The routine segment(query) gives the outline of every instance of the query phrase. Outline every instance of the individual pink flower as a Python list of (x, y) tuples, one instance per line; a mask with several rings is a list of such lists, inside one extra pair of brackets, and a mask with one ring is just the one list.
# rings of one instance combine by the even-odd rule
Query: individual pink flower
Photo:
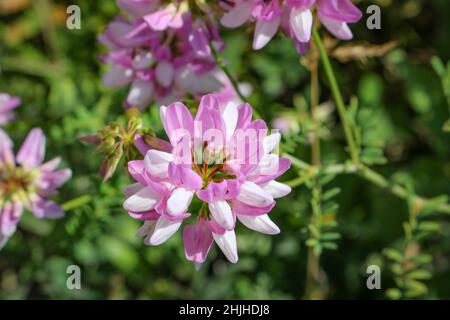
[(45, 137), (41, 129), (34, 129), (31, 131), (15, 157), (13, 153), (13, 144), (8, 135), (0, 129), (0, 248), (4, 246), (7, 241), (15, 231), (18, 223), (23, 213), (24, 209), (31, 211), (37, 218), (58, 218), (64, 215), (63, 209), (48, 198), (56, 193), (57, 189), (67, 181), (71, 176), (71, 169), (56, 170), (60, 162), (60, 158), (56, 158), (48, 162), (43, 163), (45, 152)]
[(256, 24), (254, 36), (253, 47), (256, 50), (263, 48), (275, 35), (280, 27), (289, 36), (293, 39), (299, 52), (303, 53), (307, 48), (311, 38), (313, 23), (312, 7), (315, 6), (319, 18), (322, 24), (336, 37), (343, 40), (350, 40), (353, 35), (347, 23), (354, 23), (360, 20), (362, 14), (358, 8), (349, 0), (271, 0), (267, 1), (263, 0), (235, 0), (226, 2), (233, 4), (222, 18), (221, 23), (225, 26), (231, 28), (235, 28), (240, 26), (250, 20), (255, 20)]
[(133, 218), (145, 221), (137, 235), (145, 237), (144, 242), (150, 245), (159, 245), (171, 237), (180, 227), (184, 219), (191, 217), (190, 206), (193, 201), (200, 205), (196, 223), (186, 226), (183, 232), (185, 251), (187, 259), (198, 264), (204, 263), (213, 242), (217, 244), (228, 259), (234, 263), (238, 261), (236, 236), (234, 231), (237, 219), (248, 228), (267, 234), (277, 234), (280, 230), (267, 215), (275, 205), (275, 199), (287, 195), (290, 191), (290, 187), (274, 180), (290, 168), (289, 159), (279, 157), (274, 151), (280, 140), (280, 133), (268, 134), (268, 129), (263, 120), (252, 120), (252, 107), (247, 104), (237, 104), (217, 99), (216, 95), (206, 95), (201, 100), (196, 116), (193, 117), (187, 107), (178, 102), (161, 108), (161, 118), (170, 143), (157, 150), (150, 147), (144, 148), (141, 140), (138, 147), (145, 155), (144, 160), (131, 161), (128, 166), (130, 174), (138, 182), (127, 187), (125, 191), (127, 198), (123, 206)]
[(13, 109), (17, 108), (20, 105), (21, 101), (19, 97), (11, 96), (8, 94), (4, 93), (0, 93), (0, 126), (5, 124), (9, 122), (14, 118)]

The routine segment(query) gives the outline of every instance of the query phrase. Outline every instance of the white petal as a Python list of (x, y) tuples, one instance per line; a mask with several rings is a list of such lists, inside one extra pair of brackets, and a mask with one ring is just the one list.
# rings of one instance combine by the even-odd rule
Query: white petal
[(347, 23), (341, 21), (320, 17), (321, 21), (326, 28), (336, 37), (342, 40), (349, 40), (353, 38), (353, 35)]
[(223, 200), (217, 200), (210, 203), (209, 204), (209, 208), (213, 217), (219, 225), (226, 229), (230, 229), (234, 227), (234, 221), (232, 211), (230, 206), (227, 201)]
[(221, 24), (226, 27), (231, 28), (235, 28), (240, 26), (246, 22), (250, 18), (255, 5), (254, 1), (242, 1), (236, 5), (233, 9), (224, 15), (221, 20)]
[(131, 85), (129, 93), (127, 97), (127, 103), (131, 106), (137, 107), (140, 110), (142, 110), (149, 105), (152, 100), (154, 91), (151, 83), (147, 81), (144, 81), (140, 79), (135, 79)]
[(192, 200), (194, 193), (193, 191), (185, 190), (187, 189), (181, 187), (176, 189), (175, 189), (172, 194), (169, 198), (167, 202), (167, 209), (168, 213), (175, 216), (186, 212)]
[(278, 30), (280, 23), (280, 19), (282, 18), (278, 17), (270, 21), (261, 19), (257, 20), (254, 37), (253, 44), (253, 49), (256, 50), (262, 49), (274, 36)]
[(300, 6), (300, 8), (292, 10), (290, 14), (290, 21), (291, 27), (298, 41), (305, 43), (309, 42), (311, 38), (312, 29), (313, 23), (313, 15), (309, 9), (303, 10)]
[(161, 86), (165, 87), (169, 87), (172, 83), (174, 76), (174, 69), (171, 63), (170, 63), (166, 61), (160, 61), (156, 67), (155, 72), (156, 79)]
[(262, 188), (270, 194), (275, 199), (280, 198), (285, 196), (291, 192), (291, 187), (285, 184), (273, 180), (262, 186)]
[(236, 237), (234, 230), (231, 231), (226, 231), (223, 235), (212, 233), (213, 237), (215, 241), (229, 261), (235, 264), (238, 260), (237, 246)]
[(269, 154), (265, 156), (264, 156), (259, 163), (257, 168), (253, 174), (252, 172), (252, 176), (268, 175), (272, 175), (276, 174), (279, 170), (279, 163), (280, 163), (278, 155), (274, 154)]
[(131, 69), (123, 68), (122, 66), (114, 64), (113, 66), (112, 64), (110, 71), (105, 74), (104, 75), (102, 79), (103, 84), (108, 87), (115, 88), (123, 87), (124, 86), (131, 82), (133, 76), (133, 72)]
[(265, 207), (269, 205), (274, 201), (271, 195), (259, 186), (252, 182), (246, 181), (241, 187), (239, 195), (238, 194), (237, 199), (245, 204), (252, 206), (259, 207)]
[(207, 72), (209, 73), (205, 73), (198, 75), (196, 75), (196, 79), (195, 92), (200, 93), (206, 93), (215, 92), (221, 90), (223, 87), (223, 85), (212, 72)]
[(237, 125), (238, 117), (238, 106), (233, 102), (229, 102), (224, 109), (222, 115), (225, 123), (226, 131), (226, 140), (227, 142), (231, 138), (235, 131)]
[(281, 139), (281, 134), (278, 132), (277, 132), (267, 136), (263, 139), (263, 146), (264, 154), (268, 154), (274, 150), (277, 146), (279, 143)]
[(152, 190), (150, 188), (146, 187), (128, 198), (124, 203), (123, 206), (126, 210), (136, 212), (141, 212), (148, 211), (154, 209), (156, 205), (160, 200), (161, 196), (156, 193)]
[(145, 53), (140, 53), (136, 55), (135, 56), (133, 60), (133, 65), (134, 69), (138, 69), (140, 70), (149, 68), (153, 63), (154, 61), (154, 59), (151, 53), (149, 52)]
[(187, 66), (182, 68), (177, 68), (175, 75), (175, 80), (176, 86), (191, 94), (206, 93), (214, 92), (219, 91), (223, 88), (223, 84), (217, 77), (214, 71), (198, 74), (191, 69), (191, 67)]
[(150, 221), (145, 221), (144, 223), (138, 231), (137, 230), (136, 236), (140, 237), (144, 237), (153, 233), (155, 229), (156, 224), (156, 220), (148, 220)]
[(272, 235), (280, 233), (280, 230), (276, 224), (269, 218), (267, 214), (263, 214), (265, 215), (256, 216), (242, 215), (238, 215), (238, 219), (248, 228), (262, 233)]
[(151, 150), (147, 152), (144, 160), (145, 166), (148, 172), (152, 175), (159, 178), (166, 178), (168, 175), (168, 167), (170, 162), (174, 159), (173, 155), (169, 153), (156, 150)]
[(155, 227), (154, 232), (150, 235), (145, 238), (144, 243), (150, 245), (156, 246), (161, 244), (168, 240), (179, 228), (182, 224), (182, 220), (178, 221), (171, 221), (167, 219), (162, 215), (157, 221)]

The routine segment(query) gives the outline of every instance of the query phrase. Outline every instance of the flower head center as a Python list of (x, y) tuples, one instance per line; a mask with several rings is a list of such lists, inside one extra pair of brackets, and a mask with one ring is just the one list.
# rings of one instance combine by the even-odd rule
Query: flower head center
[(31, 191), (32, 187), (33, 176), (32, 172), (26, 171), (19, 167), (15, 167), (4, 172), (0, 172), (0, 193), (6, 200), (10, 199), (15, 195), (22, 192), (28, 193)]
[(234, 179), (237, 177), (232, 173), (227, 170), (226, 161), (226, 153), (224, 147), (214, 148), (206, 142), (203, 144), (203, 148), (199, 148), (194, 154), (193, 161), (193, 170), (202, 177), (203, 181), (203, 188), (206, 188), (210, 182), (221, 182), (226, 179)]

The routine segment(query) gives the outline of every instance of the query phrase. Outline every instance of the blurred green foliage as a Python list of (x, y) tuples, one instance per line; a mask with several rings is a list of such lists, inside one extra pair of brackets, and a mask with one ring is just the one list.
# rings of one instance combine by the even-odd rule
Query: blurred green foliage
[[(96, 42), (97, 35), (118, 12), (114, 1), (75, 0), (81, 8), (82, 30), (69, 30), (65, 28), (66, 7), (73, 2), (58, 0), (2, 1), (16, 4), (17, 8), (0, 12), (0, 91), (20, 96), (23, 102), (15, 122), (7, 126), (6, 130), (18, 144), (32, 127), (42, 127), (48, 137), (47, 159), (61, 154), (65, 165), (73, 169), (73, 178), (61, 190), (56, 200), (66, 202), (67, 216), (59, 221), (38, 220), (26, 213), (18, 230), (0, 254), (0, 299), (42, 298), (61, 299), (81, 298), (90, 299), (224, 298), (287, 299), (301, 298), (305, 289), (306, 245), (311, 214), (311, 193), (304, 185), (294, 190), (290, 196), (280, 200), (271, 215), (283, 232), (273, 238), (238, 227), (239, 264), (231, 265), (215, 247), (210, 254), (208, 261), (198, 273), (185, 259), (180, 232), (161, 247), (147, 247), (134, 234), (140, 225), (122, 210), (122, 189), (129, 181), (126, 174), (116, 174), (108, 183), (102, 184), (96, 173), (102, 160), (90, 147), (78, 142), (77, 137), (97, 130), (111, 121), (124, 118), (121, 104), (127, 90), (110, 90), (100, 84), (103, 68), (96, 59), (102, 50)], [(358, 122), (364, 124), (362, 145), (382, 152), (389, 163), (374, 167), (384, 175), (412, 186), (415, 193), (430, 197), (450, 193), (450, 153), (449, 134), (441, 129), (450, 115), (443, 87), (448, 90), (448, 80), (442, 82), (429, 62), (436, 55), (443, 61), (450, 61), (450, 44), (448, 40), (450, 1), (366, 0), (356, 2), (363, 11), (371, 3), (382, 7), (382, 30), (368, 31), (363, 20), (354, 26), (355, 40), (379, 44), (398, 39), (400, 45), (382, 58), (334, 64), (345, 98), (358, 98)], [(334, 179), (328, 189), (340, 188), (340, 192), (334, 199), (339, 205), (336, 216), (340, 238), (333, 233), (330, 237), (339, 247), (322, 255), (321, 263), (328, 285), (326, 289), (328, 298), (384, 298), (388, 287), (390, 298), (402, 297), (399, 287), (421, 293), (409, 297), (450, 298), (450, 218), (441, 218), (433, 233), (413, 246), (424, 267), (412, 275), (412, 290), (399, 285), (407, 271), (396, 269), (395, 262), (404, 259), (398, 247), (405, 241), (404, 224), (409, 218), (408, 204), (353, 175), (343, 175)], [(251, 33), (243, 29), (223, 32), (228, 46), (224, 56), (241, 82), (249, 82), (254, 90), (250, 98), (267, 120), (283, 112), (302, 115), (300, 106), (309, 100), (309, 73), (300, 63), (291, 41), (280, 35), (262, 51), (251, 51)], [(335, 115), (331, 113), (323, 125), (322, 157), (325, 163), (343, 162), (346, 156), (343, 135)], [(285, 140), (285, 149), (308, 161), (311, 150), (303, 131)], [(82, 291), (66, 289), (66, 267), (74, 263), (82, 268)], [(366, 266), (376, 264), (382, 268), (382, 291), (366, 289)], [(145, 124), (156, 132), (162, 132), (158, 112), (154, 106), (144, 116)], [(321, 71), (321, 103), (331, 100), (327, 83)], [(296, 178), (295, 169), (283, 179)]]

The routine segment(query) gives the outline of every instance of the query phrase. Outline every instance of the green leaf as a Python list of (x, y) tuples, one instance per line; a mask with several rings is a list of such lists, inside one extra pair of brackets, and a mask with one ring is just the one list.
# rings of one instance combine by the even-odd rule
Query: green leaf
[(440, 58), (436, 56), (433, 56), (431, 60), (431, 64), (437, 75), (442, 78), (445, 77), (446, 77), (446, 69), (444, 64)]
[(407, 290), (405, 294), (405, 296), (411, 298), (418, 297), (424, 294), (428, 291), (428, 289), (426, 285), (419, 281), (413, 280), (408, 280), (405, 284), (405, 289)]
[(411, 262), (423, 265), (428, 264), (432, 262), (432, 256), (427, 254), (421, 254), (419, 255), (414, 257), (410, 259)]
[(386, 296), (390, 299), (396, 300), (400, 299), (402, 295), (401, 290), (400, 290), (396, 288), (391, 288), (386, 291)]
[(328, 184), (335, 179), (336, 175), (327, 175), (322, 177), (318, 180), (318, 184), (323, 187), (324, 186)]
[(323, 248), (330, 250), (336, 250), (338, 249), (338, 245), (336, 243), (332, 242), (323, 242), (322, 244)]
[(417, 227), (418, 230), (428, 232), (436, 232), (440, 230), (441, 229), (441, 225), (439, 223), (430, 221), (426, 221), (424, 222), (420, 222)]
[(335, 188), (333, 188), (323, 193), (322, 198), (323, 201), (327, 201), (339, 194), (341, 191), (341, 189), (337, 187)]
[(318, 257), (320, 256), (323, 250), (322, 251), (322, 246), (319, 244), (317, 244), (314, 248), (313, 250), (315, 255)]
[(432, 278), (432, 274), (430, 271), (422, 269), (417, 269), (419, 270), (414, 270), (408, 273), (407, 275), (412, 278), (418, 280), (427, 280)]
[(422, 216), (427, 215), (433, 213), (440, 206), (447, 203), (448, 201), (448, 197), (447, 195), (443, 195), (427, 200), (429, 201), (426, 201), (419, 215)]
[(305, 246), (312, 247), (313, 247), (317, 245), (318, 244), (318, 240), (313, 238), (309, 238), (311, 239), (306, 240), (305, 244), (307, 245)]
[(323, 233), (321, 236), (321, 240), (326, 241), (328, 241), (337, 240), (341, 238), (341, 235), (339, 233), (333, 232), (329, 232), (327, 233)]
[(333, 202), (328, 202), (330, 203), (325, 204), (322, 210), (325, 213), (334, 213), (338, 211), (339, 205), (337, 203)]
[(399, 262), (403, 260), (403, 254), (397, 250), (392, 248), (387, 248), (383, 250), (383, 254), (388, 258), (397, 262)]

